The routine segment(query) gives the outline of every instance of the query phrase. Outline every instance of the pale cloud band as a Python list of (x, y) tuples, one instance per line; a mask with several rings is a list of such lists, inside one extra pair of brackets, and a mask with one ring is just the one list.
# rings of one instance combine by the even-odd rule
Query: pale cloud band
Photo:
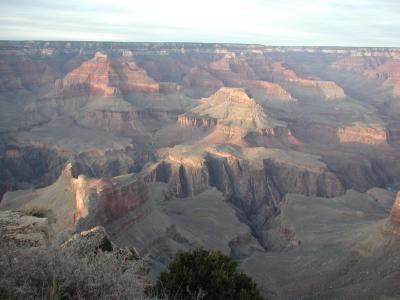
[(152, 42), (162, 41), (256, 43), (274, 45), (317, 45), (348, 46), (384, 46), (391, 47), (400, 46), (400, 0), (355, 0), (351, 1), (341, 0), (282, 0), (278, 1), (244, 0), (218, 0), (189, 1), (173, 0), (168, 1), (150, 0), (142, 1), (114, 0), (71, 0), (67, 1), (47, 0), (0, 0), (0, 39), (49, 40), (147, 41)]

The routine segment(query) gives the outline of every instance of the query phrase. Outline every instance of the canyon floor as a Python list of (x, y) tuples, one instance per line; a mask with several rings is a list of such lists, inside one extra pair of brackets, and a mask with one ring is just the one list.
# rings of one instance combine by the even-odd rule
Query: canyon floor
[(267, 299), (396, 299), (400, 297), (400, 197), (397, 193), (400, 181), (400, 49), (283, 47), (227, 44), (52, 42), (23, 42), (1, 41), (0, 49), (0, 210), (46, 209), (52, 217), (54, 233), (80, 232), (101, 224), (115, 245), (136, 247), (140, 255), (151, 260), (150, 277), (154, 279), (169, 263), (177, 251), (201, 247), (220, 250), (239, 262), (241, 270), (253, 277)]

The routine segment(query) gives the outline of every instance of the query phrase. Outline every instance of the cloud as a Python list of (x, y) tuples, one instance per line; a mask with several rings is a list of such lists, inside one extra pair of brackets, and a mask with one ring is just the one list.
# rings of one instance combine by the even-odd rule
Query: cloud
[(0, 39), (100, 40), (125, 41), (180, 41), (257, 43), (281, 45), (399, 46), (398, 36), (400, 23), (400, 3), (393, 0), (354, 0), (350, 2), (345, 0), (282, 0), (278, 1), (266, 0), (214, 0), (192, 1), (172, 0), (168, 1), (154, 0), (71, 0), (67, 1), (51, 0), (15, 0), (0, 2)]

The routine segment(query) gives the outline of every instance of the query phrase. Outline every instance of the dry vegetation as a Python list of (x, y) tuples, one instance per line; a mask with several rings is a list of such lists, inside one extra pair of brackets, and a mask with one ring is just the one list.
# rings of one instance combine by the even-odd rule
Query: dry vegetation
[(47, 218), (50, 224), (51, 223), (56, 223), (56, 218), (53, 211), (49, 209), (39, 206), (26, 206), (17, 211), (23, 215), (36, 217), (41, 218)]
[(106, 252), (88, 253), (83, 256), (78, 254), (71, 248), (61, 248), (57, 246), (52, 246), (44, 248), (19, 248), (11, 243), (0, 243), (0, 299), (143, 299), (144, 292), (147, 282), (142, 261), (132, 259), (126, 255), (117, 255), (112, 252)]

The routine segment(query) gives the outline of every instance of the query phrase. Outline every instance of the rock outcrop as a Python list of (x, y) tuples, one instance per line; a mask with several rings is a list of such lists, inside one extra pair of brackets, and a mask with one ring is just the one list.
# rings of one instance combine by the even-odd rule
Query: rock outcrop
[(44, 145), (36, 145), (32, 143), (22, 143), (18, 144), (9, 144), (0, 155), (0, 180), (2, 183), (4, 188), (3, 192), (31, 186), (32, 185), (43, 186), (51, 184), (57, 179), (69, 157), (70, 153), (53, 149)]
[(398, 237), (400, 237), (400, 192), (398, 192), (391, 210), (390, 215), (385, 228), (386, 232), (387, 232), (394, 235)]
[(89, 96), (95, 96), (112, 97), (117, 96), (121, 93), (128, 93), (133, 91), (152, 92), (157, 92), (159, 89), (159, 85), (147, 75), (146, 71), (138, 67), (135, 62), (123, 59), (117, 60), (110, 60), (107, 55), (98, 51), (92, 59), (83, 63), (76, 69), (67, 74), (64, 79), (56, 81), (55, 85), (56, 89), (62, 93), (64, 97)]
[[(270, 128), (277, 126), (284, 126), (284, 122), (280, 122), (266, 116), (261, 106), (257, 104), (254, 100), (249, 97), (243, 89), (222, 87), (214, 94), (208, 98), (201, 99), (200, 105), (194, 108), (184, 117), (180, 117), (180, 124), (184, 126), (193, 124), (197, 126), (203, 124), (207, 126), (214, 123), (216, 125), (212, 120), (218, 120), (218, 124), (233, 128), (241, 128), (245, 132), (260, 130)], [(199, 121), (200, 117), (206, 119), (205, 121)]]
[(354, 71), (360, 72), (362, 73), (368, 70), (372, 70), (381, 65), (384, 60), (384, 59), (380, 57), (362, 56), (344, 56), (333, 62), (330, 66), (330, 68), (334, 69)]
[(179, 197), (186, 197), (195, 195), (210, 187), (215, 187), (230, 197), (239, 199), (248, 205), (248, 209), (254, 209), (259, 205), (266, 205), (265, 200), (270, 205), (275, 206), (287, 192), (294, 192), (308, 195), (331, 196), (342, 194), (344, 190), (341, 184), (334, 174), (329, 171), (324, 163), (320, 162), (317, 157), (307, 155), (291, 151), (261, 148), (245, 148), (241, 150), (232, 147), (218, 146), (205, 146), (194, 145), (190, 146), (178, 146), (160, 152), (160, 161), (146, 170), (145, 181), (168, 183), (173, 193)]
[(96, 128), (114, 132), (125, 133), (136, 131), (138, 128), (137, 121), (138, 123), (137, 117), (135, 111), (121, 111), (99, 110), (82, 113), (78, 119), (78, 124), (88, 128)]
[(261, 80), (230, 80), (226, 82), (231, 86), (238, 87), (247, 89), (253, 93), (260, 92), (264, 94), (268, 99), (277, 100), (285, 102), (296, 102), (297, 100), (287, 91), (283, 88), (279, 84)]
[(332, 63), (330, 67), (337, 70), (344, 70), (361, 73), (366, 77), (381, 80), (385, 85), (393, 86), (393, 96), (400, 96), (400, 61), (396, 59), (387, 58), (379, 57), (369, 57), (361, 56), (359, 57), (343, 57)]
[(177, 124), (182, 127), (186, 127), (189, 128), (193, 127), (210, 128), (216, 127), (218, 123), (218, 119), (200, 116), (193, 114), (186, 113), (178, 116)]
[(78, 178), (72, 181), (73, 190), (75, 191), (75, 202), (76, 212), (74, 218), (75, 222), (79, 222), (78, 226), (81, 228), (89, 228), (93, 226), (106, 224), (111, 221), (123, 216), (130, 210), (144, 203), (147, 199), (147, 188), (139, 177), (134, 175), (126, 175), (114, 178), (110, 180), (102, 178), (99, 179), (87, 178), (81, 174)]
[(181, 127), (186, 128), (191, 128), (196, 127), (214, 130), (201, 141), (207, 143), (229, 142), (239, 145), (250, 141), (254, 141), (256, 136), (267, 137), (278, 137), (291, 143), (297, 143), (297, 141), (292, 135), (285, 122), (278, 121), (268, 116), (264, 113), (263, 108), (247, 95), (244, 89), (222, 87), (216, 93), (209, 97), (200, 100), (200, 104), (188, 112), (179, 116), (177, 124)]
[(46, 217), (37, 217), (29, 215), (26, 215), (22, 212), (0, 211), (0, 231), (1, 243), (13, 242), (20, 247), (31, 247), (46, 246), (50, 242), (53, 232), (48, 220)]
[(118, 95), (119, 91), (117, 88), (110, 85), (110, 72), (111, 66), (107, 55), (100, 52), (97, 52), (91, 60), (84, 62), (81, 66), (67, 74), (62, 80), (57, 80), (55, 84), (56, 89), (62, 93), (64, 97), (85, 96), (114, 96)]
[(357, 123), (351, 126), (341, 127), (337, 129), (336, 133), (340, 143), (357, 143), (373, 145), (387, 144), (388, 140), (388, 135), (386, 129), (382, 127), (376, 126), (368, 126), (367, 124)]
[(292, 94), (301, 96), (305, 98), (311, 98), (320, 97), (326, 100), (335, 100), (342, 99), (346, 97), (344, 90), (333, 81), (325, 81), (317, 79), (307, 79), (299, 77), (294, 71), (290, 69), (285, 66), (280, 62), (276, 62), (271, 64), (272, 77), (275, 78), (275, 81), (281, 82)]
[(48, 67), (45, 61), (41, 60), (34, 60), (27, 57), (18, 57), (13, 60), (0, 60), (0, 92), (12, 92), (24, 90), (28, 90), (40, 87), (50, 82), (52, 78), (48, 73)]
[(206, 91), (215, 91), (219, 89), (219, 88), (223, 86), (223, 82), (217, 79), (204, 69), (199, 68), (197, 67), (193, 67), (188, 74), (186, 74), (182, 81), (184, 89), (196, 89), (194, 90), (201, 89)]
[[(104, 228), (105, 227), (97, 226), (88, 230), (75, 234), (69, 239), (61, 245), (61, 249), (69, 249), (78, 255), (82, 255), (83, 256), (100, 251), (105, 252), (111, 252), (117, 250), (121, 250), (113, 244), (106, 232)], [(135, 255), (137, 259), (138, 256)]]
[(383, 80), (385, 84), (393, 86), (393, 96), (400, 96), (399, 90), (400, 82), (400, 61), (396, 60), (387, 60), (382, 64), (373, 69), (366, 70), (364, 73), (366, 76)]
[[(239, 88), (244, 88), (254, 93), (262, 93), (263, 96), (273, 100), (277, 100), (287, 102), (291, 102), (295, 101), (291, 94), (284, 89), (279, 84), (266, 81), (265, 82), (263, 74), (268, 70), (268, 66), (263, 55), (258, 60), (259, 54), (250, 53), (244, 54), (242, 52), (240, 56), (236, 56), (235, 53), (228, 53), (221, 59), (211, 63), (208, 66), (210, 71), (227, 86)], [(254, 54), (257, 58), (252, 58)]]
[(159, 84), (149, 77), (146, 71), (139, 67), (137, 65), (134, 61), (127, 61), (123, 60), (115, 60), (111, 61), (112, 70), (110, 73), (110, 77), (111, 85), (115, 86), (124, 93), (128, 93), (134, 91), (149, 93), (159, 92)]
[(136, 135), (145, 135), (148, 131), (144, 123), (149, 122), (156, 123), (154, 124), (172, 123), (176, 122), (181, 111), (174, 110), (154, 109), (143, 109), (139, 110), (128, 103), (120, 99), (108, 99), (107, 103), (90, 104), (78, 113), (73, 116), (76, 123), (83, 127), (103, 130), (129, 136)]

